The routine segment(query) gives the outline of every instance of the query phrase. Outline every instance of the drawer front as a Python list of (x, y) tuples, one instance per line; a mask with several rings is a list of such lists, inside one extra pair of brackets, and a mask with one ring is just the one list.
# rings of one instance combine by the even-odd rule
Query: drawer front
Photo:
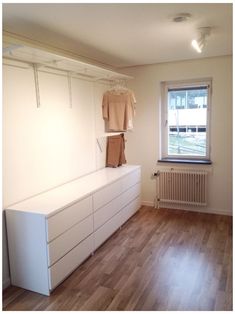
[(119, 180), (115, 182), (98, 191), (93, 195), (94, 209), (95, 210), (103, 206), (122, 193), (122, 180)]
[(141, 207), (141, 200), (140, 196), (135, 199), (129, 204), (126, 207), (125, 206), (121, 212), (122, 213), (122, 217), (121, 219), (123, 225), (131, 216), (135, 214), (137, 210)]
[(129, 174), (123, 178), (122, 179), (122, 191), (125, 191), (126, 190), (137, 183), (141, 181), (141, 170), (139, 169), (137, 170), (136, 170), (130, 174)]
[(94, 228), (95, 230), (102, 226), (102, 225), (112, 217), (119, 211), (121, 210), (121, 196), (119, 196), (104, 206), (98, 209), (94, 214)]
[(48, 266), (51, 266), (53, 264), (62, 257), (79, 243), (87, 237), (93, 232), (93, 216), (91, 215), (65, 232), (50, 243), (49, 243), (47, 247), (48, 249)]
[(61, 282), (72, 272), (92, 253), (93, 249), (93, 235), (91, 235), (83, 241), (71, 251), (61, 259), (48, 270), (49, 272), (49, 278), (50, 290), (54, 289), (57, 285)]
[(134, 199), (141, 194), (141, 184), (139, 183), (137, 183), (126, 191), (121, 195), (121, 208), (122, 208), (132, 201)]
[(48, 242), (49, 242), (70, 228), (78, 222), (89, 216), (92, 212), (92, 197), (90, 196), (86, 198), (62, 210), (62, 211), (55, 215), (49, 218), (47, 222), (47, 238)]
[(134, 199), (139, 195), (140, 195), (140, 184), (136, 184), (125, 192), (104, 206), (103, 207), (98, 209), (94, 214), (94, 229), (96, 230), (100, 227), (107, 221), (120, 211), (120, 210)]
[(97, 248), (107, 239), (121, 226), (122, 222), (122, 215), (120, 211), (118, 214), (117, 214), (94, 233), (95, 250)]
[(95, 232), (94, 235), (95, 249), (96, 249), (107, 239), (123, 224), (133, 215), (134, 215), (137, 210), (141, 207), (141, 200), (140, 195), (127, 205), (120, 211)]

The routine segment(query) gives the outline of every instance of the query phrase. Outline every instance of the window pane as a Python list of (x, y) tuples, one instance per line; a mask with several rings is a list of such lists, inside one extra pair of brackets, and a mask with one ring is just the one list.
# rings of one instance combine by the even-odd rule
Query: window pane
[(174, 90), (168, 91), (168, 155), (179, 156), (193, 156), (206, 157), (206, 150), (207, 110), (208, 90), (203, 87), (193, 89), (193, 88), (182, 90)]

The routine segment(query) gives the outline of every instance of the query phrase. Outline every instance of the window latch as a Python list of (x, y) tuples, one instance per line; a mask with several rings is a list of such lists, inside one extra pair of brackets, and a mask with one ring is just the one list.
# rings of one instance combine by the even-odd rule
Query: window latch
[(167, 118), (165, 121), (165, 126), (167, 126), (168, 122)]

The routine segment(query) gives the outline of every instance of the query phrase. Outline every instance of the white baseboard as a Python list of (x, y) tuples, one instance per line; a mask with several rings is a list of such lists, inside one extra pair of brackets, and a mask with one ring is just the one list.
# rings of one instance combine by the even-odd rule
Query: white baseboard
[(11, 282), (10, 281), (10, 277), (9, 277), (3, 280), (3, 290), (10, 286)]
[(154, 206), (154, 202), (148, 201), (142, 201), (142, 205), (145, 206), (149, 206), (153, 207)]
[(221, 209), (216, 209), (208, 208), (205, 212), (216, 214), (229, 216), (233, 216), (233, 212), (229, 212), (225, 210)]
[[(177, 204), (168, 203), (170, 204), (165, 203), (163, 206), (163, 204), (159, 207), (164, 208), (170, 208), (174, 209), (185, 210), (189, 211), (205, 213), (232, 216), (233, 214), (232, 212), (228, 212), (227, 210), (220, 209), (216, 209), (205, 207), (195, 207)], [(145, 206), (149, 206), (154, 207), (154, 202), (152, 201), (142, 201), (142, 205)]]

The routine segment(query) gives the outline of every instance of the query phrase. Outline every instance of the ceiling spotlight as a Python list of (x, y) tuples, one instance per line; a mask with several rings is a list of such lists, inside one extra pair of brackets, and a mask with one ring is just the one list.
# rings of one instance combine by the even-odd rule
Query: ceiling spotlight
[(193, 39), (191, 43), (194, 49), (199, 53), (201, 53), (203, 48), (204, 47), (206, 43), (206, 39), (211, 33), (211, 27), (202, 27), (198, 29), (200, 35), (198, 39)]
[(204, 46), (205, 42), (203, 39), (195, 40), (196, 39), (192, 40), (192, 43), (191, 43), (194, 49), (199, 53), (201, 53)]

